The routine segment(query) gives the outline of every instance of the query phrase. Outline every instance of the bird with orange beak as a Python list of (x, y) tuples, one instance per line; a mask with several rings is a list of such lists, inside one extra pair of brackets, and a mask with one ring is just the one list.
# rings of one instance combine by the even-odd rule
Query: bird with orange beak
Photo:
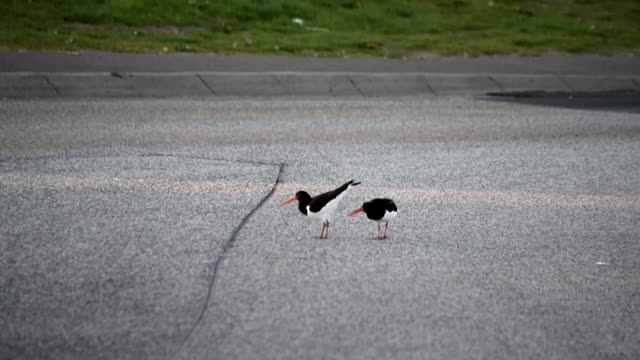
[(281, 203), (280, 206), (285, 205), (297, 200), (299, 211), (310, 218), (316, 218), (322, 220), (323, 227), (320, 235), (320, 239), (327, 239), (328, 237), (329, 222), (331, 214), (336, 210), (338, 205), (346, 193), (346, 191), (352, 187), (360, 184), (360, 182), (355, 182), (352, 180), (334, 190), (312, 197), (306, 191), (299, 191), (293, 196)]
[[(368, 218), (377, 222), (377, 232), (374, 239), (379, 240), (387, 239), (386, 232), (387, 232), (388, 222), (396, 217), (397, 213), (397, 207), (393, 200), (384, 198), (376, 198), (368, 202), (366, 202), (359, 208), (354, 210), (347, 214), (347, 216), (352, 216), (360, 212), (365, 212)], [(385, 222), (384, 235), (380, 235), (380, 222)]]

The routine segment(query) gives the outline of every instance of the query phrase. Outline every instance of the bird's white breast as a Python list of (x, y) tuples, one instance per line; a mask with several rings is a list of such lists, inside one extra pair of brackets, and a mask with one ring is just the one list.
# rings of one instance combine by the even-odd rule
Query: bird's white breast
[(385, 215), (379, 220), (377, 221), (382, 221), (387, 222), (395, 218), (397, 214), (397, 211), (391, 211), (385, 210)]
[(320, 211), (314, 212), (310, 211), (310, 206), (307, 206), (307, 213), (308, 217), (313, 218), (320, 218), (324, 221), (328, 220), (333, 212), (335, 212), (340, 202), (345, 195), (346, 191), (343, 191), (340, 195), (328, 202)]

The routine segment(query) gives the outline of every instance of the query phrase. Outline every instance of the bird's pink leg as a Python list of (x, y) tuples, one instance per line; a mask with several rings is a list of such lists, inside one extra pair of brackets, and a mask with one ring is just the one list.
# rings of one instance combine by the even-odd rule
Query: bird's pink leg
[(381, 224), (377, 223), (377, 229), (376, 236), (373, 238), (377, 240), (380, 239), (380, 235), (379, 237), (380, 231), (380, 225)]
[(326, 223), (323, 222), (322, 225), (322, 229), (319, 239), (324, 239), (324, 234), (326, 226)]
[(386, 232), (387, 232), (388, 222), (386, 222), (385, 227), (383, 238), (383, 239), (387, 239)]
[(328, 239), (328, 237), (329, 223), (327, 220), (326, 225), (325, 239)]

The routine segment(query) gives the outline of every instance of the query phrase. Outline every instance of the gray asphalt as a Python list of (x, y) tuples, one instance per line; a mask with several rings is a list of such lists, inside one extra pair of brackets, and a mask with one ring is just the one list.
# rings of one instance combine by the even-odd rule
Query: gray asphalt
[(636, 101), (640, 95), (640, 62), (637, 56), (616, 55), (612, 56), (551, 54), (538, 57), (525, 57), (506, 55), (471, 58), (459, 57), (432, 57), (427, 59), (305, 58), (278, 56), (187, 54), (146, 54), (112, 53), (85, 51), (79, 53), (16, 51), (0, 51), (0, 99), (69, 98), (169, 98), (314, 96), (327, 97), (458, 96), (468, 96), (521, 91), (538, 91), (567, 93), (624, 91), (633, 93)]
[(259, 55), (229, 55), (178, 53), (117, 53), (93, 51), (70, 52), (6, 51), (0, 51), (0, 72), (48, 72), (52, 73), (87, 72), (181, 73), (214, 72), (338, 72), (361, 73), (444, 73), (467, 74), (487, 73), (502, 74), (538, 74), (611, 75), (640, 75), (640, 63), (637, 56), (624, 54), (607, 56), (584, 54), (549, 54), (533, 57), (525, 57), (514, 55), (503, 55), (483, 56), (470, 58), (459, 56), (414, 58), (402, 59), (302, 57)]
[[(635, 102), (609, 106), (606, 98), (595, 108), (576, 105), (567, 99), (531, 104), (470, 97), (315, 98), (259, 99), (4, 100), (0, 106), (0, 359), (141, 359), (248, 359), (353, 358), (441, 359), (462, 358), (631, 359), (640, 357), (640, 226), (640, 116)], [(331, 224), (329, 240), (318, 240), (321, 224), (302, 217), (294, 205), (278, 208), (278, 204), (301, 188), (316, 193), (329, 190), (352, 178), (364, 183), (349, 192)], [(389, 241), (374, 241), (375, 224), (363, 217), (346, 218), (345, 213), (376, 195), (394, 198), (400, 210), (397, 220), (389, 226)]]

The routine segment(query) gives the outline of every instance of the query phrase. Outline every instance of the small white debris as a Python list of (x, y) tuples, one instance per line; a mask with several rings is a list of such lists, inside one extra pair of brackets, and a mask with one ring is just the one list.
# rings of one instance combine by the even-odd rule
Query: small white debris
[(292, 19), (293, 24), (294, 23), (302, 26), (304, 24), (304, 20), (300, 18), (296, 18), (298, 17)]
[(608, 263), (606, 263), (608, 262), (598, 261), (597, 260), (596, 265), (608, 265)]

